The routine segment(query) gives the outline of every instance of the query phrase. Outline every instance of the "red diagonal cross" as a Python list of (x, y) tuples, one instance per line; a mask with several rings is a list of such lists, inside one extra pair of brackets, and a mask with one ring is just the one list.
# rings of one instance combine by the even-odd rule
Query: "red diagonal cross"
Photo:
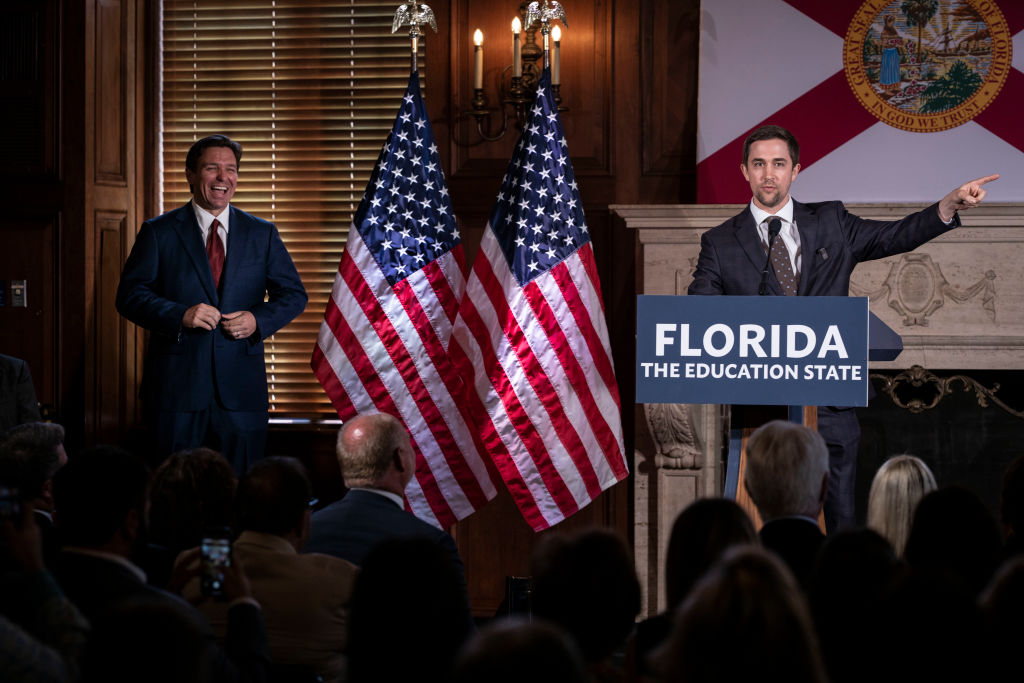
[[(735, 138), (698, 164), (698, 203), (742, 203), (750, 196), (746, 188), (735, 182), (735, 172), (740, 160), (743, 141), (753, 130), (770, 122), (794, 131), (814, 129), (815, 136), (801, 140), (801, 168), (806, 168), (879, 121), (854, 96), (847, 81), (844, 69), (835, 74)], [(972, 120), (1024, 153), (1024, 126), (1020, 125), (1020, 106), (1024, 97), (1024, 73), (1010, 67), (1010, 72), (998, 96)], [(845, 38), (849, 24), (862, 4), (862, 0), (782, 0), (839, 36)], [(1024, 29), (1024, 3), (1019, 0), (1000, 0), (997, 4), (1007, 22), (1011, 37)], [(829, 126), (820, 126), (822, 112), (828, 112)]]

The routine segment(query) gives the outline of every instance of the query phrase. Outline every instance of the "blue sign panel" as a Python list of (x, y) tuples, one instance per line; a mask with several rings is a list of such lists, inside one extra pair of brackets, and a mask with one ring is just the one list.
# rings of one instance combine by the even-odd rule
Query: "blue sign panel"
[(641, 296), (637, 297), (637, 338), (636, 403), (693, 403), (866, 406), (868, 393), (868, 299), (863, 297), (695, 296)]

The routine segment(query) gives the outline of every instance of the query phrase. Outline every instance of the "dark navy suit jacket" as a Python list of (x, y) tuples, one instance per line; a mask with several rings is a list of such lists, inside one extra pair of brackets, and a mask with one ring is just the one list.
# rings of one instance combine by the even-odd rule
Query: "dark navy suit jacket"
[[(857, 263), (910, 251), (960, 224), (958, 216), (948, 226), (938, 216), (937, 204), (895, 221), (866, 220), (849, 213), (840, 201), (804, 204), (794, 200), (794, 219), (800, 236), (802, 260), (798, 296), (848, 296), (850, 276)], [(731, 219), (703, 234), (697, 266), (687, 293), (693, 295), (758, 295), (766, 255), (749, 207)], [(782, 289), (770, 268), (768, 283), (772, 294), (782, 295)]]
[[(210, 405), (216, 388), (225, 409), (254, 411), (266, 410), (268, 404), (263, 341), (302, 312), (308, 299), (296, 269), (274, 225), (231, 206), (230, 211), (227, 253), (220, 292), (214, 285), (201, 234), (191, 203), (143, 223), (123, 270), (116, 301), (118, 311), (128, 319), (151, 332), (141, 395), (154, 408), (166, 411), (202, 411)], [(257, 330), (249, 339), (237, 340), (225, 336), (220, 330), (184, 329), (181, 321), (187, 309), (201, 302), (215, 307), (223, 313), (250, 311), (256, 319)]]
[(32, 380), (28, 365), (24, 360), (0, 354), (0, 437), (7, 429), (22, 424), (41, 420), (40, 413)]
[(372, 547), (385, 539), (400, 538), (426, 538), (439, 544), (449, 556), (461, 582), (465, 585), (463, 565), (453, 538), (446, 532), (423, 521), (396, 505), (385, 497), (370, 491), (354, 489), (347, 492), (342, 499), (313, 514), (309, 538), (302, 551), (327, 554), (347, 560), (360, 566)]

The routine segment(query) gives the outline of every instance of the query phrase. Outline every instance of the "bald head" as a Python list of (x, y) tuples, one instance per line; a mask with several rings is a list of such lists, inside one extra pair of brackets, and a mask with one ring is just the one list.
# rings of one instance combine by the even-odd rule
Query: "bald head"
[(413, 476), (415, 465), (415, 459), (409, 436), (401, 422), (391, 415), (375, 413), (358, 415), (344, 424), (339, 433), (336, 450), (346, 487), (378, 488), (402, 495), (406, 486)]

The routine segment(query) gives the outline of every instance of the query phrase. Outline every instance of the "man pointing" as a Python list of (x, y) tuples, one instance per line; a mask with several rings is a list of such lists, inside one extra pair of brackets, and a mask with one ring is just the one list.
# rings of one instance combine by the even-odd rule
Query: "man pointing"
[[(985, 184), (999, 178), (998, 173), (965, 183), (925, 209), (895, 221), (864, 220), (848, 212), (840, 201), (803, 204), (793, 200), (788, 190), (800, 172), (798, 140), (788, 130), (770, 125), (756, 129), (744, 142), (741, 170), (752, 191), (750, 206), (735, 217), (703, 234), (698, 261), (688, 293), (692, 295), (753, 295), (848, 296), (851, 273), (858, 263), (910, 251), (960, 224), (957, 212), (977, 206), (986, 196)], [(824, 406), (818, 408), (818, 428), (829, 448), (830, 474), (825, 507), (826, 527), (831, 531), (855, 525), (854, 492), (860, 427), (853, 408)], [(771, 263), (768, 273), (762, 274), (766, 259)]]

